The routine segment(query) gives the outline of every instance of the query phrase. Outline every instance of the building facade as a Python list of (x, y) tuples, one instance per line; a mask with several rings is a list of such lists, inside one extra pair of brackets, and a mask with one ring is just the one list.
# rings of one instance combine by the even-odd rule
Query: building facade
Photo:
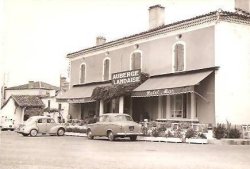
[[(250, 34), (250, 1), (248, 0), (247, 4), (236, 1), (236, 10), (232, 12), (220, 10), (170, 24), (164, 26), (164, 7), (157, 5), (149, 8), (149, 30), (141, 33), (109, 42), (103, 37), (97, 37), (96, 46), (78, 51), (67, 55), (70, 61), (71, 68), (70, 79), (70, 90), (57, 100), (63, 100), (69, 103), (69, 113), (75, 118), (83, 119), (92, 116), (110, 112), (125, 113), (131, 114), (135, 121), (141, 121), (145, 119), (163, 121), (188, 121), (214, 124), (227, 121), (237, 124), (250, 123), (250, 105), (246, 102), (250, 92), (250, 68), (248, 64), (250, 60), (250, 36), (246, 36)], [(149, 79), (139, 85), (126, 95), (115, 97), (111, 100), (93, 99), (93, 91), (98, 87), (104, 88), (108, 86), (112, 86), (113, 74), (119, 72), (133, 71), (138, 70), (149, 75)]]

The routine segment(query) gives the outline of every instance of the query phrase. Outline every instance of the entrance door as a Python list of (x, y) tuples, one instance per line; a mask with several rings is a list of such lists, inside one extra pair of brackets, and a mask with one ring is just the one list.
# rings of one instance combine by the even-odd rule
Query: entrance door
[(170, 105), (171, 111), (171, 117), (174, 118), (185, 118), (187, 117), (186, 112), (187, 96), (186, 94), (182, 94), (178, 95), (174, 95), (170, 96), (170, 101), (171, 107)]

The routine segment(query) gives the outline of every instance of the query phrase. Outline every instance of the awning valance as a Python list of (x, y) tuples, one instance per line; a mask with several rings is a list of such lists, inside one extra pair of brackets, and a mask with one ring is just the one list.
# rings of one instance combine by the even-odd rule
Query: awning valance
[(71, 89), (64, 93), (59, 94), (56, 98), (58, 102), (78, 103), (84, 103), (93, 102), (96, 100), (92, 100), (91, 97), (93, 91), (96, 87), (100, 87), (110, 85), (110, 83), (106, 83), (104, 84), (94, 84), (79, 86), (75, 86), (71, 88)]
[(164, 76), (153, 77), (149, 79), (142, 84), (133, 91), (132, 96), (133, 97), (147, 97), (156, 96), (173, 95), (186, 93), (190, 93), (194, 92), (194, 88), (193, 86), (198, 84), (210, 74), (214, 71), (210, 70), (208, 71), (196, 72), (192, 72), (180, 74), (175, 74)]

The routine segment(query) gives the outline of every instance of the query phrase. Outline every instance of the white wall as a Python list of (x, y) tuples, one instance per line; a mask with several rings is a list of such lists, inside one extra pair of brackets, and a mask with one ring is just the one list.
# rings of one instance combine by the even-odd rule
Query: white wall
[(8, 118), (9, 119), (14, 119), (14, 113), (16, 108), (15, 103), (13, 99), (10, 99), (6, 105), (1, 109), (0, 114), (0, 118), (4, 117), (3, 116)]
[(14, 100), (11, 98), (8, 102), (3, 108), (2, 110), (1, 108), (0, 115), (0, 121), (1, 125), (5, 118), (14, 120), (14, 126), (17, 127), (22, 123), (22, 108), (18, 107), (16, 107)]
[(228, 121), (235, 124), (239, 124), (250, 123), (250, 106), (249, 102), (250, 92), (250, 26), (248, 25), (230, 23), (220, 22), (215, 27), (215, 65), (220, 66), (219, 70), (215, 74), (215, 105), (216, 123)]

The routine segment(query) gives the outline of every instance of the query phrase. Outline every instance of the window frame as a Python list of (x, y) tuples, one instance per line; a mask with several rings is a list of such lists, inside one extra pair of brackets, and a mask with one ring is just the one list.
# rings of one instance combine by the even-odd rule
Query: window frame
[[(172, 72), (181, 72), (186, 70), (186, 43), (183, 41), (177, 41), (177, 42), (173, 44), (172, 49)], [(183, 70), (175, 70), (175, 49), (176, 45), (177, 45), (179, 44), (183, 45)]]
[[(79, 80), (79, 83), (82, 84), (86, 83), (86, 78), (87, 73), (85, 72), (87, 72), (87, 68), (86, 63), (82, 63), (80, 66)], [(82, 82), (82, 65), (84, 65), (85, 69), (84, 75), (85, 73), (84, 77), (86, 77), (84, 78), (84, 82)]]
[[(103, 64), (102, 68), (103, 66), (102, 77), (103, 82), (104, 81), (111, 80), (111, 58), (109, 57), (105, 57), (103, 60)], [(108, 72), (109, 70), (108, 75), (108, 79), (105, 80), (105, 61), (108, 60), (109, 60), (109, 69)]]

